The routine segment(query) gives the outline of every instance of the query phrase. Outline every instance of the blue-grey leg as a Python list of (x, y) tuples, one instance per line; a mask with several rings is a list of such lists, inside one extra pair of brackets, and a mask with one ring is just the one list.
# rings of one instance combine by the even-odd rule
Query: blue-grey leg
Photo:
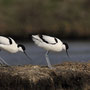
[(48, 57), (49, 51), (47, 51), (45, 55), (46, 56), (46, 60), (49, 68), (52, 69), (52, 66)]
[(0, 57), (0, 63), (3, 65), (7, 65), (8, 66), (9, 65), (4, 59)]
[(0, 65), (3, 65), (2, 61), (0, 59)]

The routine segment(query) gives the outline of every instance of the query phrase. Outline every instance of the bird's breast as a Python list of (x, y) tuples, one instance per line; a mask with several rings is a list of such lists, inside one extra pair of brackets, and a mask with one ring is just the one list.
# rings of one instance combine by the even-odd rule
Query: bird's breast
[(49, 44), (45, 44), (47, 45), (43, 45), (42, 47), (49, 51), (59, 52), (62, 51), (62, 46), (58, 44), (53, 45)]
[(18, 52), (18, 50), (16, 46), (12, 45), (0, 45), (0, 48), (10, 53), (14, 53)]

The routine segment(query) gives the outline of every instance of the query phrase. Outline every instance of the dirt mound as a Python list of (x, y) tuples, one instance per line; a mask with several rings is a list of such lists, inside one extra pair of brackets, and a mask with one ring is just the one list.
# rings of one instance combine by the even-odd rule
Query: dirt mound
[(30, 65), (20, 66), (1, 67), (0, 68), (0, 90), (90, 90), (90, 63), (78, 63), (70, 62), (66, 62), (58, 65), (53, 66), (54, 68), (55, 69), (51, 70), (47, 67), (43, 66), (34, 66)]

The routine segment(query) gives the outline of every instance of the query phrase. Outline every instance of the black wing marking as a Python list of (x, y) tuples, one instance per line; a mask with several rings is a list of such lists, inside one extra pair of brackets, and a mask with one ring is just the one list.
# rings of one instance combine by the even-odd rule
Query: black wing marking
[(56, 42), (56, 43), (50, 43), (43, 38), (43, 35), (39, 35), (39, 36), (43, 41), (44, 42), (48, 44), (52, 44), (53, 45), (57, 43), (58, 43), (57, 39), (55, 38), (54, 38)]
[(10, 37), (8, 37), (10, 45), (11, 43), (12, 45), (12, 41)]
[(39, 37), (44, 41), (42, 42), (48, 43), (50, 42), (48, 42), (44, 39), (42, 35), (39, 35)]
[(55, 38), (54, 38), (56, 42), (57, 44), (58, 42), (59, 41)]

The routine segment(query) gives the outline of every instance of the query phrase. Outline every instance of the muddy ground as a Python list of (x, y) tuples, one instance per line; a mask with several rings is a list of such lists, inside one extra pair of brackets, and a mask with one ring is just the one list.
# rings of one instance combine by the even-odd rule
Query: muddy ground
[(64, 62), (64, 63), (53, 66), (55, 68), (52, 70), (51, 71), (48, 67), (44, 66), (34, 66), (30, 65), (20, 66), (4, 66), (6, 67), (2, 66), (0, 68), (0, 90), (90, 90), (90, 62), (86, 63), (72, 62)]

